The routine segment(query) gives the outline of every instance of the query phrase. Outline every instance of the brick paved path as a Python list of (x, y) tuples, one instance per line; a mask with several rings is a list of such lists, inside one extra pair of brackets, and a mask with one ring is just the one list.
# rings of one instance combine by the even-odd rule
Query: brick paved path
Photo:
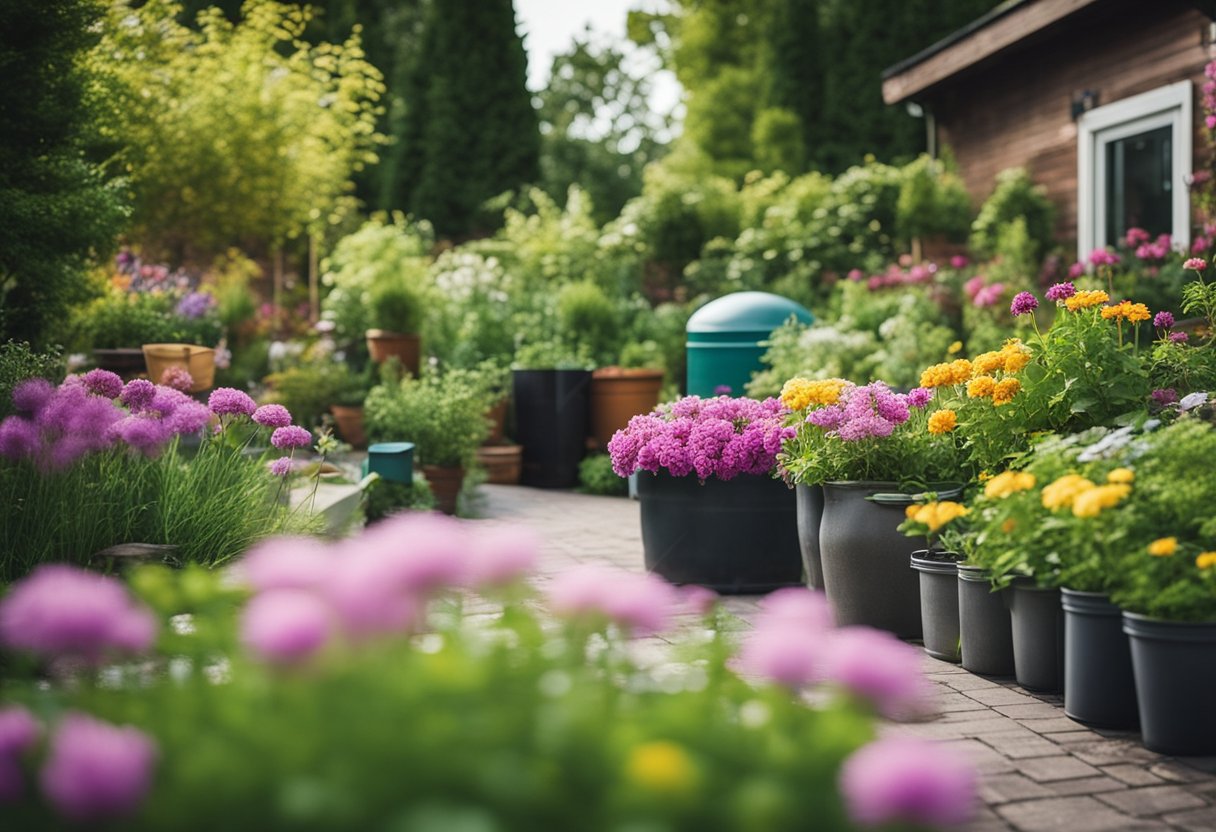
[[(887, 731), (940, 739), (971, 754), (982, 773), (983, 810), (969, 829), (978, 832), (1001, 830), (1082, 832), (1159, 830), (1216, 831), (1216, 758), (1171, 759), (1145, 750), (1130, 733), (1091, 730), (1063, 716), (1062, 697), (1029, 693), (1009, 679), (994, 680), (969, 673), (958, 666), (924, 656), (925, 671), (932, 682), (939, 716), (926, 722), (888, 726)], [(610, 563), (631, 569), (643, 569), (638, 505), (634, 501), (507, 486), (482, 486), (475, 508), (481, 517), (519, 520), (532, 526), (545, 537), (539, 582), (543, 585), (551, 575), (579, 564)], [(758, 609), (758, 596), (727, 597), (725, 608), (746, 622)], [(663, 641), (653, 638), (638, 649), (663, 651)]]

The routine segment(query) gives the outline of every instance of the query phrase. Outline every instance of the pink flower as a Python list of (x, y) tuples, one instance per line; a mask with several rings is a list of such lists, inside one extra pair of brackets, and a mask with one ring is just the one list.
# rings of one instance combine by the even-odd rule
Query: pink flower
[(927, 406), (934, 396), (934, 390), (930, 388), (917, 387), (909, 391), (907, 395), (907, 402), (909, 407), (922, 408)]
[(271, 475), (278, 477), (285, 478), (291, 474), (293, 469), (293, 463), (291, 457), (285, 456), (272, 461), (268, 465), (268, 469)]
[(156, 621), (148, 611), (134, 604), (123, 584), (114, 579), (69, 566), (52, 564), (39, 567), (28, 577), (14, 584), (10, 592), (0, 603), (0, 644), (48, 657), (72, 655), (94, 662), (110, 651), (142, 652), (152, 647), (156, 632)]
[(639, 574), (598, 566), (584, 566), (564, 573), (554, 579), (549, 591), (550, 608), (558, 616), (574, 619), (605, 619), (616, 624), (630, 636), (650, 635), (667, 630), (678, 607), (678, 600), (674, 589), (662, 579), (650, 574)]
[(817, 633), (831, 629), (834, 625), (832, 611), (825, 597), (822, 593), (803, 588), (789, 587), (774, 591), (764, 598), (760, 606), (760, 613), (756, 621), (756, 627), (763, 628), (773, 624), (793, 627), (804, 631)]
[(807, 687), (819, 679), (823, 649), (816, 633), (803, 631), (793, 626), (772, 625), (763, 627), (757, 626), (744, 640), (733, 667), (743, 674), (761, 678), (793, 690)]
[(1196, 255), (1205, 252), (1211, 245), (1211, 241), (1209, 238), (1202, 236), (1197, 236), (1191, 246), (1191, 253)]
[(874, 826), (897, 823), (933, 827), (958, 825), (968, 822), (974, 815), (977, 799), (977, 774), (973, 766), (957, 753), (930, 741), (899, 737), (890, 737), (875, 741), (858, 750), (845, 761), (840, 774), (840, 789), (850, 817), (859, 825)]
[(1052, 301), (1057, 303), (1063, 301), (1076, 294), (1076, 288), (1072, 282), (1060, 282), (1052, 285), (1045, 293), (1047, 298)]
[(1175, 343), (1184, 343), (1190, 340), (1187, 332), (1171, 332), (1168, 336), (1168, 341)]
[(120, 401), (134, 411), (140, 410), (148, 406), (152, 401), (156, 393), (156, 386), (151, 382), (145, 379), (134, 379), (126, 384), (120, 396)]
[(252, 547), (234, 568), (246, 584), (259, 592), (286, 589), (320, 589), (339, 566), (327, 547), (315, 538), (283, 536), (265, 539)]
[(1038, 307), (1039, 303), (1036, 297), (1031, 292), (1020, 292), (1014, 298), (1011, 304), (1010, 311), (1015, 317), (1031, 313)]
[(967, 257), (960, 255), (955, 255), (950, 258), (950, 266), (957, 270), (966, 268), (969, 265), (969, 261)]
[(971, 278), (964, 283), (964, 290), (969, 297), (973, 300), (980, 291), (984, 288), (986, 281), (985, 277), (978, 275)]
[(1086, 265), (1081, 262), (1076, 262), (1068, 269), (1068, 276), (1071, 280), (1075, 280), (1085, 274), (1086, 270)]
[(209, 395), (208, 405), (212, 411), (218, 415), (243, 415), (250, 416), (256, 411), (257, 405), (247, 393), (233, 388), (218, 388)]
[(18, 760), (19, 756), (32, 747), (38, 738), (39, 730), (38, 725), (28, 710), (19, 706), (0, 708), (0, 803), (15, 802), (21, 798), (24, 788), (24, 779)]
[(161, 385), (183, 392), (188, 392), (194, 387), (194, 379), (186, 368), (179, 365), (171, 365), (163, 371), (160, 381)]
[(849, 281), (856, 282), (861, 280), (865, 277), (864, 273), (859, 269), (854, 268), (847, 273), (846, 277)]
[(973, 299), (973, 305), (979, 308), (992, 306), (998, 303), (1005, 290), (1005, 284), (998, 282), (985, 286), (976, 293)]
[(1172, 328), (1175, 324), (1175, 318), (1171, 312), (1163, 310), (1157, 313), (1153, 319), (1153, 327), (1160, 329), (1167, 329)]
[(12, 398), (14, 409), (19, 412), (36, 415), (51, 397), (55, 389), (51, 383), (41, 378), (33, 378), (20, 383), (13, 389)]
[(494, 587), (509, 584), (522, 578), (535, 569), (540, 548), (540, 538), (533, 530), (523, 526), (504, 525), (491, 528), (477, 528), (471, 536), (468, 555), (469, 562), (467, 580), (474, 587)]
[(1184, 263), (1184, 268), (1190, 270), (1202, 271), (1206, 269), (1207, 264), (1205, 260), (1201, 258), (1194, 257), (1187, 259)]
[(292, 421), (291, 413), (284, 406), (277, 404), (268, 404), (257, 408), (252, 417), (254, 422), (265, 427), (278, 428), (289, 426)]
[(922, 674), (920, 652), (887, 632), (864, 627), (850, 627), (835, 632), (828, 641), (824, 659), (824, 677), (856, 695), (869, 700), (880, 714), (889, 718), (904, 717), (923, 711), (927, 702), (927, 686)]
[(311, 446), (312, 441), (312, 435), (307, 429), (293, 425), (275, 429), (271, 437), (271, 444), (280, 450)]
[(1125, 237), (1125, 245), (1130, 248), (1134, 248), (1142, 244), (1150, 241), (1151, 237), (1148, 231), (1137, 227), (1132, 227), (1127, 230)]
[(695, 585), (685, 585), (677, 588), (680, 606), (687, 612), (701, 617), (705, 617), (711, 614), (717, 606), (719, 599), (719, 594), (706, 587)]
[(101, 369), (94, 369), (84, 375), (83, 380), (86, 387), (90, 392), (108, 399), (115, 399), (120, 395), (123, 389), (123, 383), (121, 378), (113, 372)]
[(131, 726), (118, 727), (79, 713), (70, 713), (63, 717), (51, 740), (48, 758), (40, 775), (43, 791), (60, 814), (74, 821), (92, 821), (125, 816), (136, 810), (150, 789), (156, 747), (149, 737)]
[(36, 424), (13, 414), (0, 422), (0, 455), (12, 460), (27, 458), (37, 453), (41, 446), (41, 438)]
[(1105, 248), (1100, 248), (1092, 250), (1088, 257), (1089, 263), (1095, 266), (1113, 266), (1120, 262), (1119, 256)]
[(1207, 115), (1204, 119), (1204, 124), (1207, 129), (1216, 129), (1216, 115)]
[(247, 605), (241, 617), (241, 642), (261, 660), (272, 663), (295, 663), (311, 657), (330, 640), (334, 627), (333, 612), (323, 600), (310, 592), (294, 589), (276, 589), (256, 595)]

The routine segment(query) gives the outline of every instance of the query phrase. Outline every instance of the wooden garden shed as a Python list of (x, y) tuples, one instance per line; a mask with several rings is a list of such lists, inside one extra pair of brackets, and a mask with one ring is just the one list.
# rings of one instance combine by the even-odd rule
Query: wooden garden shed
[(1191, 221), (1187, 182), (1206, 150), (1202, 135), (1204, 67), (1214, 54), (1216, 3), (1180, 0), (1008, 0), (983, 17), (883, 72), (883, 99), (889, 104), (903, 104), (926, 119), (931, 153), (944, 144), (951, 147), (974, 203), (988, 197), (998, 171), (1024, 165), (1057, 206), (1057, 235), (1061, 241), (1076, 240), (1079, 254), (1115, 241), (1131, 225), (1156, 233), (1169, 232), (1179, 241), (1189, 241)]

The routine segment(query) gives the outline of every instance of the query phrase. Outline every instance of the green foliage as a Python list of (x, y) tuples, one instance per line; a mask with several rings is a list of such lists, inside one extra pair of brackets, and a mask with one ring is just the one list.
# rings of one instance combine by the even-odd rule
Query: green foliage
[(1034, 183), (1025, 168), (1011, 168), (998, 174), (996, 184), (992, 193), (982, 206), (972, 225), (970, 243), (971, 249), (980, 256), (991, 256), (998, 251), (1001, 232), (1020, 217), (1025, 225), (1025, 231), (1031, 242), (1030, 255), (1036, 264), (1051, 246), (1054, 238), (1054, 209), (1043, 187)]
[(796, 114), (783, 108), (769, 107), (758, 112), (752, 125), (751, 140), (757, 166), (765, 171), (803, 170), (806, 153), (802, 132), (802, 123)]
[(585, 347), (572, 347), (558, 340), (538, 340), (522, 343), (516, 351), (512, 367), (516, 369), (577, 369), (588, 370), (595, 368), (595, 362), (588, 354)]
[(370, 370), (358, 374), (349, 365), (323, 358), (304, 360), (265, 378), (270, 388), (266, 399), (284, 405), (293, 415), (297, 424), (312, 428), (320, 424), (332, 405), (359, 405), (371, 387)]
[(499, 259), (482, 255), (462, 247), (441, 253), (429, 269), (428, 276), (436, 301), (428, 307), (423, 324), (422, 338), (427, 350), (446, 367), (469, 367), (487, 359), (510, 360), (515, 348), (515, 332), (511, 302), (517, 283), (506, 274)]
[(397, 513), (410, 510), (428, 511), (435, 507), (434, 495), (424, 477), (418, 472), (414, 472), (411, 484), (407, 485), (379, 478), (372, 482), (366, 489), (364, 511), (367, 522), (371, 524)]
[(104, 135), (116, 150), (112, 166), (127, 173), (135, 208), (134, 231), (142, 243), (182, 257), (191, 252), (209, 257), (237, 243), (252, 248), (274, 246), (306, 232), (320, 233), (340, 222), (354, 208), (352, 175), (375, 159), (377, 102), (384, 89), (379, 71), (365, 60), (357, 30), (344, 43), (309, 45), (301, 39), (310, 17), (308, 8), (264, 0), (246, 0), (239, 23), (232, 23), (215, 7), (200, 12), (195, 29), (175, 22), (181, 7), (169, 0), (136, 4), (124, 1), (112, 5), (103, 25), (102, 41), (89, 58), (89, 67), (101, 77), (107, 104)]
[(485, 227), (480, 211), (486, 200), (538, 179), (540, 146), (538, 118), (525, 85), (526, 59), (511, 0), (450, 0), (428, 3), (423, 23), (421, 41), (402, 91), (406, 109), (401, 135), (400, 191), (395, 202), (406, 205), (412, 213), (430, 220), (442, 236), (462, 236)]
[(372, 292), (370, 300), (371, 321), (375, 328), (397, 333), (417, 333), (422, 317), (422, 303), (420, 295), (403, 281), (376, 286)]
[(873, 377), (878, 368), (877, 356), (879, 345), (876, 335), (866, 330), (840, 329), (831, 325), (808, 326), (792, 319), (776, 329), (765, 343), (766, 351), (761, 359), (766, 368), (755, 373), (746, 388), (747, 395), (756, 399), (777, 395), (787, 380), (799, 376), (811, 379), (845, 378), (865, 382)]
[(214, 347), (218, 344), (223, 332), (220, 321), (216, 315), (209, 313), (196, 318), (189, 318), (176, 314), (175, 308), (180, 296), (165, 292), (126, 292), (110, 288), (102, 296), (80, 310), (80, 332), (90, 348), (134, 348), (151, 343), (188, 343)]
[(90, 0), (11, 0), (0, 9), (0, 139), (0, 340), (17, 339), (42, 347), (57, 339), (70, 306), (89, 298), (87, 265), (111, 251), (125, 213), (116, 188), (104, 182), (96, 167), (85, 160), (81, 149), (95, 137), (93, 98), (87, 94), (92, 77), (79, 58), (97, 40), (93, 30), (100, 16), (100, 5)]
[(12, 412), (12, 391), (20, 382), (33, 378), (43, 378), (55, 384), (62, 380), (66, 372), (63, 356), (58, 348), (52, 348), (45, 351), (34, 351), (27, 342), (8, 341), (0, 345), (0, 420)]
[(612, 363), (620, 348), (620, 323), (615, 304), (598, 285), (589, 281), (581, 281), (564, 285), (558, 294), (556, 310), (561, 337), (576, 349), (585, 349), (597, 364), (603, 365)]
[(579, 492), (589, 494), (607, 496), (625, 496), (628, 492), (628, 480), (621, 477), (613, 471), (611, 457), (606, 454), (595, 454), (585, 457), (579, 464)]
[(955, 174), (945, 169), (942, 163), (922, 154), (915, 161), (904, 168), (904, 177), (897, 205), (896, 229), (903, 239), (921, 238), (942, 235), (952, 240), (965, 240), (971, 218), (971, 211), (969, 197), (961, 179)]
[(473, 464), (476, 450), (490, 432), (486, 414), (494, 402), (483, 389), (467, 383), (467, 376), (459, 373), (440, 374), (425, 370), (421, 379), (406, 376), (397, 383), (389, 380), (371, 389), (365, 401), (365, 426), (370, 441), (410, 441), (416, 444), (416, 456), (420, 464), (444, 467), (468, 467)]

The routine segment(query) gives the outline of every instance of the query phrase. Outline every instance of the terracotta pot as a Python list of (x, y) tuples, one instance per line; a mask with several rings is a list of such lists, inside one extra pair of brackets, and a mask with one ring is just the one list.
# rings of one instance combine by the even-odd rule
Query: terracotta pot
[(95, 364), (99, 369), (108, 370), (119, 375), (125, 380), (129, 380), (146, 371), (146, 365), (143, 350), (138, 348), (115, 348), (113, 349), (93, 349), (93, 355)]
[(519, 482), (522, 470), (522, 446), (515, 444), (502, 444), (500, 445), (485, 445), (478, 449), (477, 454), (478, 461), (486, 470), (488, 483), (495, 484), (515, 485)]
[(490, 433), (483, 443), (484, 446), (496, 446), (504, 444), (506, 418), (509, 405), (509, 398), (505, 396), (487, 411), (486, 417), (491, 425)]
[(436, 507), (442, 512), (449, 515), (455, 515), (457, 508), (457, 500), (462, 487), (465, 472), (463, 467), (444, 467), (429, 465), (424, 465), (421, 469), (431, 489), (436, 501)]
[(353, 447), (359, 449), (366, 447), (366, 437), (364, 427), (364, 412), (362, 406), (354, 406), (332, 405), (330, 409), (336, 424), (339, 436)]
[(174, 365), (189, 371), (194, 383), (188, 392), (197, 393), (210, 389), (214, 383), (215, 365), (215, 349), (190, 344), (162, 343), (160, 344), (146, 344), (142, 347), (149, 379), (155, 383), (159, 383), (165, 371)]
[(625, 428), (633, 416), (650, 412), (658, 403), (664, 376), (663, 371), (652, 369), (629, 369), (610, 367), (593, 371), (590, 398), (592, 436), (599, 447), (604, 450), (616, 431)]
[(382, 363), (392, 357), (396, 357), (404, 369), (408, 371), (415, 377), (419, 377), (421, 356), (420, 339), (419, 335), (412, 333), (398, 333), (377, 329), (371, 329), (366, 332), (366, 342), (371, 359), (376, 363)]

